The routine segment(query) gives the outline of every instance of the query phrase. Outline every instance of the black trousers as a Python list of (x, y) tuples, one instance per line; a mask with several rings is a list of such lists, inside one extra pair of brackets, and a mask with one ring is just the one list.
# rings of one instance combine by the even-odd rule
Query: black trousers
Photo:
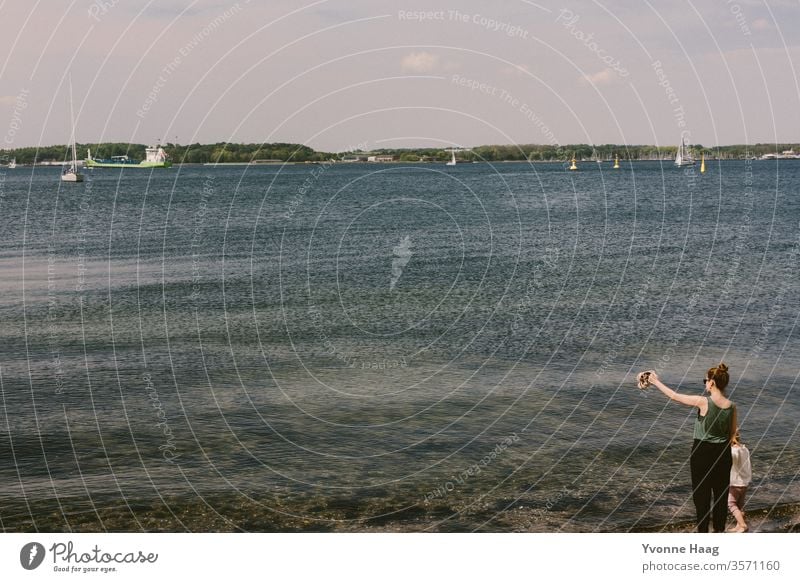
[(727, 502), (732, 462), (730, 443), (716, 443), (694, 440), (690, 460), (691, 476), (693, 492), (693, 499), (697, 513), (698, 531), (704, 533), (708, 532), (709, 521), (713, 522), (714, 532), (724, 532), (727, 514)]

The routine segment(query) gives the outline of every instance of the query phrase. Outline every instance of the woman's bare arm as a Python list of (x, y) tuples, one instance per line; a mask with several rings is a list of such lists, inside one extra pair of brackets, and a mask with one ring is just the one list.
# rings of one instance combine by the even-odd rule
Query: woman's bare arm
[(661, 382), (655, 372), (651, 372), (649, 380), (651, 384), (655, 386), (670, 399), (685, 405), (700, 408), (702, 408), (706, 401), (704, 397), (700, 396), (683, 395), (678, 393)]

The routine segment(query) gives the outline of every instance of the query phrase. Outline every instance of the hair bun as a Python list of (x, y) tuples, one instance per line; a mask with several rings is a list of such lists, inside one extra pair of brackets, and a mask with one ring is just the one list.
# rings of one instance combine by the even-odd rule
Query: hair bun
[(721, 362), (717, 368), (719, 371), (726, 372), (728, 371), (728, 366)]

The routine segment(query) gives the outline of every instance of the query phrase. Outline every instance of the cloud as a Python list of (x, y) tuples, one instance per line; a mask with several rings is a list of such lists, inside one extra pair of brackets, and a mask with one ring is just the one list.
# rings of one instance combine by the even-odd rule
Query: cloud
[(616, 75), (612, 69), (607, 68), (592, 75), (585, 75), (579, 78), (579, 81), (584, 84), (599, 85), (608, 85), (615, 81)]
[(422, 73), (431, 72), (437, 67), (439, 59), (437, 56), (427, 52), (421, 52), (417, 53), (412, 53), (402, 58), (401, 67), (403, 71), (407, 72)]

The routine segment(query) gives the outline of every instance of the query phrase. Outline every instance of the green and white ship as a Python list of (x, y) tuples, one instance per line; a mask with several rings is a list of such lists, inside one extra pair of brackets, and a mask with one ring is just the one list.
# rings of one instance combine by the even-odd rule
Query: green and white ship
[(171, 167), (172, 163), (168, 158), (166, 153), (161, 146), (154, 146), (146, 148), (146, 159), (141, 161), (132, 159), (125, 155), (102, 159), (98, 159), (92, 158), (90, 150), (87, 150), (87, 157), (84, 162), (84, 167), (89, 168), (166, 168)]

